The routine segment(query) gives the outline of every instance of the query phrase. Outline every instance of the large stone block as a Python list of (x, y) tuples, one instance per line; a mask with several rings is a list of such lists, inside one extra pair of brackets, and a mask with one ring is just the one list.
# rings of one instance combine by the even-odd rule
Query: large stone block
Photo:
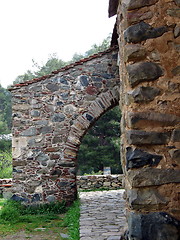
[(172, 159), (173, 160), (179, 165), (180, 165), (180, 149), (171, 149), (169, 152)]
[(48, 83), (46, 86), (46, 88), (52, 92), (57, 91), (59, 90), (59, 86), (56, 84), (52, 83)]
[(36, 136), (38, 133), (37, 129), (34, 127), (29, 127), (29, 128), (25, 130), (20, 133), (20, 136)]
[(128, 219), (128, 228), (129, 226), (128, 240), (179, 240), (180, 232), (180, 222), (167, 213), (165, 212), (156, 212), (145, 214), (137, 213), (133, 212), (129, 214)]
[(180, 0), (174, 0), (176, 4), (176, 5), (180, 7)]
[[(180, 117), (177, 116), (172, 114), (166, 114), (150, 111), (148, 112), (129, 112), (128, 115), (128, 121), (129, 127), (134, 128), (141, 128), (145, 126), (146, 125), (154, 127), (153, 126), (159, 127), (158, 126), (164, 127), (165, 126), (174, 126), (180, 122)], [(175, 141), (180, 141), (180, 130), (174, 130), (173, 133), (172, 139)]]
[(151, 132), (139, 130), (130, 130), (126, 132), (126, 137), (129, 144), (138, 145), (150, 144), (151, 145), (159, 145), (166, 144), (168, 143), (170, 139), (170, 135), (172, 135), (168, 132), (155, 132), (153, 131)]
[(144, 151), (140, 149), (134, 149), (130, 147), (127, 148), (126, 157), (126, 165), (127, 169), (138, 168), (148, 165), (149, 166), (154, 166), (158, 165), (158, 164), (162, 158), (162, 156), (160, 155), (152, 154)]
[(138, 87), (133, 90), (134, 91), (128, 92), (129, 97), (133, 99), (133, 102), (138, 103), (146, 103), (151, 101), (154, 100), (155, 97), (160, 94), (160, 90), (158, 88), (152, 87), (146, 86), (148, 87), (140, 86), (142, 87)]
[(146, 210), (151, 210), (155, 208), (155, 207), (159, 207), (159, 205), (165, 205), (168, 203), (168, 199), (167, 199), (159, 193), (157, 189), (145, 188), (138, 188), (140, 189), (135, 189), (127, 190), (127, 196), (128, 202), (131, 208), (135, 210), (136, 208), (136, 210), (144, 208)]
[(157, 79), (161, 76), (163, 75), (163, 71), (161, 67), (157, 64), (152, 62), (142, 62), (133, 64), (127, 66), (127, 70), (129, 77), (129, 82), (132, 87), (136, 86), (138, 84), (141, 82), (148, 81), (152, 81)]
[(157, 0), (131, 0), (127, 1), (123, 1), (123, 5), (124, 3), (126, 7), (128, 10), (131, 10), (144, 7), (147, 6), (149, 6), (154, 4), (159, 1)]
[(166, 31), (167, 33), (167, 27), (163, 26), (162, 27), (154, 28), (150, 25), (142, 21), (143, 22), (138, 23), (127, 28), (124, 33), (124, 38), (126, 42), (131, 43), (137, 43), (148, 39), (155, 38), (162, 36)]
[(138, 187), (157, 186), (170, 183), (179, 183), (180, 181), (180, 170), (170, 169), (160, 169), (147, 167), (147, 168), (140, 169), (134, 170), (129, 170), (128, 173), (128, 180), (132, 187)]
[(125, 49), (125, 61), (129, 61), (140, 60), (144, 59), (146, 56), (146, 52), (145, 48), (144, 48), (139, 44), (129, 44), (131, 45), (126, 45), (124, 51)]
[[(175, 129), (172, 134), (172, 141), (175, 142), (180, 142), (180, 129)], [(179, 117), (179, 121), (180, 123), (180, 119)]]

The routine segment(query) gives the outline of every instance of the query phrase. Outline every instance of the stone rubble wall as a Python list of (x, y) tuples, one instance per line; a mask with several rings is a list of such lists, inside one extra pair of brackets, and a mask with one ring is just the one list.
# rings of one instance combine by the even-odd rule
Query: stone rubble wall
[(110, 189), (110, 190), (122, 188), (123, 175), (122, 174), (120, 175), (93, 175), (81, 176), (77, 176), (77, 185), (78, 189), (83, 190), (91, 190), (101, 188)]
[(179, 231), (180, 219), (180, 198), (179, 198), (180, 176), (180, 78), (180, 0), (122, 0), (118, 6), (117, 25), (119, 37), (120, 61), (120, 107), (122, 111), (121, 135), (121, 155), (125, 178), (128, 226), (129, 230), (128, 235), (128, 240), (137, 239), (137, 240), (146, 239), (177, 240), (180, 235)]
[[(77, 184), (77, 188), (80, 190), (91, 190), (100, 188), (104, 188), (112, 190), (114, 189), (118, 189), (123, 187), (123, 175), (117, 174), (119, 175), (93, 175), (81, 176), (77, 176), (77, 181), (76, 179)], [(12, 179), (0, 179), (0, 195), (3, 195), (3, 192), (8, 191), (6, 192), (10, 192), (12, 191), (11, 186), (12, 188)]]
[(43, 202), (51, 202), (57, 200), (61, 201), (64, 200), (69, 204), (75, 199), (77, 194), (76, 181), (76, 158), (81, 139), (94, 122), (104, 113), (109, 109), (117, 105), (119, 100), (119, 75), (117, 61), (118, 52), (117, 48), (114, 48), (102, 54), (97, 54), (86, 60), (82, 60), (75, 64), (64, 68), (56, 73), (50, 75), (36, 80), (16, 85), (11, 88), (13, 105), (13, 138), (12, 142), (13, 154), (13, 187), (14, 199), (20, 199), (28, 203)]
[(0, 195), (3, 195), (3, 192), (6, 190), (4, 189), (8, 189), (9, 190), (12, 186), (12, 179), (0, 179)]

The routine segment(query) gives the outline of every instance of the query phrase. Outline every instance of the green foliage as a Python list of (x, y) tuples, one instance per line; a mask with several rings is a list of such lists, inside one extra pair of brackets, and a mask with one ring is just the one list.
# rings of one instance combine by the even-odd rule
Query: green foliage
[(120, 118), (121, 118), (120, 114), (119, 107), (115, 107), (104, 114), (94, 125), (87, 133), (82, 140), (82, 142), (78, 154), (78, 163), (79, 171), (81, 175), (90, 173), (95, 172), (103, 171), (103, 168), (109, 166), (111, 167), (112, 173), (122, 173), (120, 162)]
[(68, 211), (65, 216), (63, 224), (63, 226), (68, 228), (69, 236), (70, 236), (70, 240), (78, 240), (80, 239), (79, 232), (79, 225), (80, 209), (80, 201), (78, 200), (76, 200), (68, 210)]
[(6, 134), (10, 132), (11, 126), (12, 125), (11, 120), (11, 111), (12, 113), (11, 106), (11, 96), (9, 92), (0, 85), (0, 135), (2, 134)]
[(102, 41), (102, 43), (98, 44), (94, 44), (90, 47), (92, 48), (90, 49), (83, 54), (74, 53), (76, 54), (74, 54), (72, 59), (71, 62), (79, 61), (80, 59), (85, 58), (89, 56), (97, 53), (100, 52), (104, 51), (110, 47), (111, 36), (109, 35), (107, 38)]
[(1, 179), (6, 178), (11, 178), (12, 176), (12, 156), (11, 152), (0, 152), (0, 177)]
[(0, 152), (9, 152), (10, 154), (12, 146), (12, 141), (10, 140), (1, 139), (0, 142)]

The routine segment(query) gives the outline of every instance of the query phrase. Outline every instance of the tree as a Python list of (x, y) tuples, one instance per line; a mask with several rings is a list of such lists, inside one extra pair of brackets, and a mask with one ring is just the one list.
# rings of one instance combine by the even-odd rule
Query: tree
[(11, 106), (11, 96), (9, 92), (4, 88), (0, 85), (0, 134), (5, 134), (10, 132), (11, 128), (11, 111), (12, 113)]
[(102, 41), (102, 43), (98, 44), (93, 44), (90, 49), (83, 54), (76, 53), (74, 54), (72, 59), (71, 62), (79, 61), (80, 59), (85, 58), (91, 55), (95, 54), (99, 52), (104, 51), (110, 47), (111, 36), (109, 35), (107, 38)]
[(103, 167), (110, 166), (113, 173), (121, 173), (122, 171), (120, 163), (120, 114), (119, 107), (115, 107), (104, 114), (94, 125), (87, 133), (82, 140), (82, 142), (78, 154), (78, 167), (81, 174), (101, 171), (103, 170)]

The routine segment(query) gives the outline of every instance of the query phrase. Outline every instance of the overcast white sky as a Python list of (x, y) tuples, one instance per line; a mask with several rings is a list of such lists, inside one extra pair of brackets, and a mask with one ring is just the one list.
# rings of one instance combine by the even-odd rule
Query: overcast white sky
[(115, 20), (115, 17), (108, 19), (108, 4), (109, 0), (0, 0), (0, 80), (0, 84), (5, 87), (11, 84), (17, 76), (22, 74), (32, 67), (32, 59), (33, 59), (40, 64), (46, 62), (50, 54), (57, 53), (58, 57), (65, 61), (70, 60), (75, 52), (79, 53), (83, 53), (89, 49), (94, 43), (99, 43), (112, 32)]

